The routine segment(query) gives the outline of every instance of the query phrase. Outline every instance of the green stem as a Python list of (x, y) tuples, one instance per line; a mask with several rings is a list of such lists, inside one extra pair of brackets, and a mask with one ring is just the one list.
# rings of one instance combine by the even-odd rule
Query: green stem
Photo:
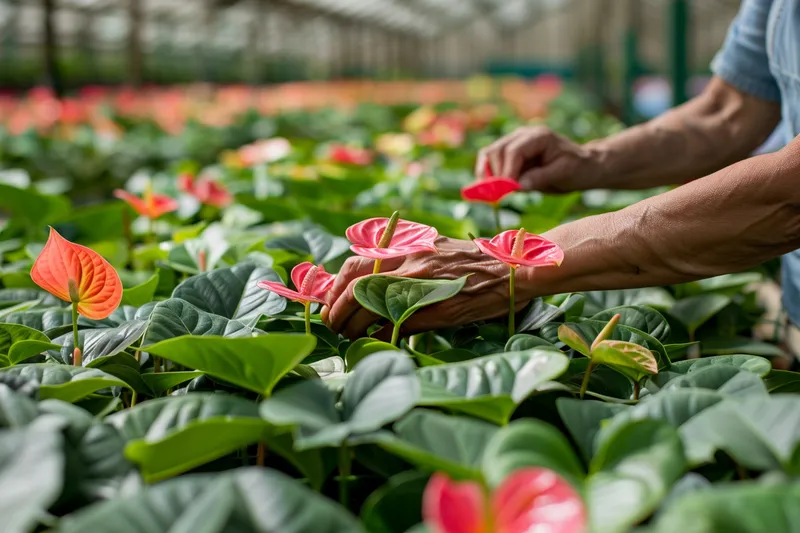
[(509, 290), (509, 308), (508, 329), (509, 339), (515, 334), (515, 314), (516, 310), (515, 301), (515, 267), (510, 265)]
[(580, 398), (583, 399), (586, 391), (588, 388), (589, 383), (591, 374), (594, 367), (594, 362), (590, 360), (590, 361), (583, 379), (580, 391)]
[(310, 302), (307, 302), (304, 304), (305, 310), (304, 316), (305, 320), (305, 332), (307, 335), (311, 335), (311, 321)]
[(135, 406), (136, 406), (137, 400), (138, 398), (137, 393), (134, 389), (132, 392), (132, 393), (130, 405), (131, 408)]
[(501, 222), (500, 217), (500, 208), (499, 204), (495, 204), (494, 206), (493, 204), (494, 217), (496, 232), (497, 233), (499, 234), (502, 230)]
[(640, 396), (641, 387), (640, 382), (636, 381), (638, 382), (634, 382), (633, 396), (633, 400), (634, 400), (638, 401)]
[(344, 507), (348, 507), (349, 493), (349, 481), (351, 466), (350, 452), (346, 444), (342, 444), (339, 450), (339, 501)]
[(393, 346), (397, 346), (398, 344), (400, 332), (400, 326), (399, 324), (395, 324), (393, 328), (392, 336), (391, 339), (391, 343)]
[[(74, 301), (72, 303), (72, 311), (73, 333), (74, 349), (79, 349), (78, 321), (78, 303)], [(82, 363), (79, 361), (73, 361), (73, 364), (79, 365)]]

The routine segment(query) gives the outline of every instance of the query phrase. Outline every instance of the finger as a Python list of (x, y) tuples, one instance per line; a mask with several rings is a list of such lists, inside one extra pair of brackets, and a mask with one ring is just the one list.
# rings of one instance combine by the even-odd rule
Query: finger
[(331, 330), (337, 333), (341, 332), (344, 327), (352, 316), (362, 308), (355, 298), (353, 292), (355, 281), (352, 281), (346, 288), (336, 299), (331, 301), (328, 312), (325, 314), (323, 319)]
[[(503, 158), (506, 145), (513, 141), (525, 132), (521, 129), (501, 138), (482, 150), (482, 153), (488, 161), (494, 174), (499, 175), (503, 167)], [(483, 178), (484, 176), (483, 168), (478, 168), (477, 173), (479, 178)]]
[(349, 339), (356, 339), (365, 335), (369, 327), (380, 319), (380, 317), (362, 307), (362, 308), (356, 311), (343, 326), (342, 330), (342, 334)]
[(529, 131), (526, 135), (518, 137), (506, 145), (503, 160), (503, 166), (502, 171), (503, 175), (515, 179), (519, 179), (525, 162), (538, 157), (545, 152), (550, 135), (549, 129), (537, 129)]

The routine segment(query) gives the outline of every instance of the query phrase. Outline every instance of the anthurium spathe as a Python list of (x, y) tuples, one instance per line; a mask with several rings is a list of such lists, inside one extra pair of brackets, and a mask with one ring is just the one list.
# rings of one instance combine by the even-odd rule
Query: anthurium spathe
[(505, 197), (514, 192), (521, 190), (521, 185), (516, 180), (506, 177), (498, 177), (493, 174), (490, 163), (487, 160), (484, 167), (484, 178), (462, 188), (461, 193), (463, 199), (470, 202), (474, 202), (487, 203), (494, 208), (496, 228), (499, 232), (501, 228), (499, 217), (499, 207), (500, 203)]
[(426, 487), (423, 498), (423, 514), (426, 525), (435, 533), (529, 533), (536, 532), (559, 533), (581, 533), (586, 530), (587, 514), (583, 501), (571, 485), (551, 470), (540, 468), (525, 468), (512, 474), (488, 497), (483, 487), (475, 482), (454, 482), (441, 473), (434, 474)]
[(366, 220), (349, 227), (346, 231), (347, 238), (352, 243), (351, 250), (357, 255), (377, 260), (374, 273), (380, 273), (380, 260), (404, 256), (415, 253), (430, 252), (437, 252), (435, 242), (438, 237), (438, 231), (434, 228), (426, 225), (399, 219), (399, 213), (395, 212), (391, 218), (374, 218)]
[(233, 197), (224, 185), (217, 181), (207, 176), (203, 176), (196, 178), (190, 174), (183, 174), (178, 177), (178, 185), (180, 190), (194, 197), (200, 202), (205, 205), (220, 208), (226, 207), (232, 203)]
[(325, 297), (332, 287), (335, 279), (334, 275), (327, 273), (322, 265), (316, 266), (309, 262), (298, 264), (291, 272), (291, 278), (297, 290), (293, 290), (280, 283), (267, 281), (261, 281), (257, 284), (260, 288), (274, 292), (288, 299), (302, 303), (305, 308), (306, 333), (310, 333), (310, 303), (326, 304)]
[(564, 258), (563, 250), (556, 244), (540, 236), (527, 233), (523, 227), (520, 231), (508, 230), (490, 239), (473, 239), (477, 247), (484, 253), (507, 264), (510, 268), (509, 287), (509, 336), (513, 336), (515, 332), (515, 281), (516, 269), (520, 266), (536, 267), (547, 266), (559, 266)]
[(178, 203), (175, 199), (165, 195), (154, 194), (148, 184), (145, 190), (143, 196), (139, 197), (121, 189), (114, 190), (114, 196), (128, 203), (139, 215), (153, 220), (158, 218), (167, 213), (178, 210)]
[(31, 268), (31, 278), (38, 286), (64, 301), (71, 302), (73, 311), (73, 328), (75, 348), (79, 348), (78, 344), (77, 323), (78, 314), (94, 320), (106, 319), (120, 304), (122, 297), (122, 283), (115, 269), (99, 254), (87, 247), (73, 243), (63, 238), (58, 232), (51, 228), (47, 243)]
[(333, 144), (329, 150), (328, 157), (332, 162), (342, 164), (360, 166), (366, 166), (372, 163), (373, 157), (371, 152), (365, 149), (337, 144)]

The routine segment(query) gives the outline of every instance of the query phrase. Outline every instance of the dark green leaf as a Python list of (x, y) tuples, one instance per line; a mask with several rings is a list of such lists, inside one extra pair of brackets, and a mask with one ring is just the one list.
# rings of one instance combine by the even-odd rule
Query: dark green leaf
[(159, 284), (159, 275), (157, 271), (146, 281), (136, 286), (124, 289), (121, 305), (127, 305), (137, 307), (144, 305), (152, 301)]
[(130, 388), (128, 384), (121, 380), (97, 369), (57, 364), (24, 364), (0, 370), (0, 372), (18, 376), (38, 382), (40, 386), (40, 395), (42, 399), (53, 398), (72, 403), (103, 389), (120, 386)]
[(143, 342), (144, 346), (166, 340), (186, 335), (203, 336), (244, 337), (251, 335), (252, 330), (242, 322), (235, 320), (230, 320), (224, 317), (203, 311), (181, 299), (170, 299), (158, 303), (152, 311)]

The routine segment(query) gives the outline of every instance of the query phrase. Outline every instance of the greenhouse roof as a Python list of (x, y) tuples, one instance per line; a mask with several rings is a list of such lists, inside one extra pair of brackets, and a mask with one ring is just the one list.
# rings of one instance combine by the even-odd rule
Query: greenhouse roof
[[(548, 10), (568, 4), (571, 0), (205, 0), (139, 0), (146, 17), (170, 16), (182, 19), (202, 18), (210, 7), (248, 13), (255, 9), (259, 1), (263, 1), (267, 10), (271, 6), (282, 6), (348, 20), (381, 26), (395, 31), (427, 37), (433, 37), (463, 26), (477, 19), (481, 19), (499, 27), (508, 28), (522, 25)], [(55, 0), (56, 7), (63, 11), (97, 12), (126, 11), (131, 0)], [(31, 11), (38, 10), (38, 6), (28, 5), (22, 0), (0, 0), (0, 11), (10, 5), (17, 5), (27, 8)]]

